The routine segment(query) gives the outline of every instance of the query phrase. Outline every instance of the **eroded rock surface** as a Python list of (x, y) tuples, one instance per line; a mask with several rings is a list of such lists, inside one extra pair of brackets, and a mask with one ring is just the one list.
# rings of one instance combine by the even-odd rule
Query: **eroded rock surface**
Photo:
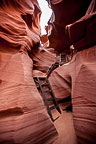
[(52, 35), (49, 38), (51, 46), (52, 46), (59, 52), (66, 53), (70, 52), (70, 47), (71, 45), (75, 46), (73, 47), (76, 53), (73, 58), (72, 61), (58, 68), (52, 73), (50, 78), (50, 82), (53, 88), (53, 90), (57, 99), (62, 99), (66, 97), (71, 94), (72, 98), (73, 116), (73, 120), (76, 133), (78, 140), (79, 144), (95, 144), (96, 142), (96, 137), (95, 139), (96, 133), (96, 92), (95, 88), (96, 82), (96, 32), (96, 2), (95, 0), (89, 1), (91, 0), (85, 1), (78, 1), (78, 2), (74, 0), (69, 2), (70, 1), (61, 1), (57, 0), (56, 3), (51, 1), (52, 5), (52, 8), (55, 14), (56, 18), (54, 23), (54, 27), (52, 31)]
[(67, 64), (60, 67), (53, 71), (50, 77), (50, 82), (54, 92), (57, 99), (62, 99), (71, 94), (72, 96), (72, 100), (73, 118), (73, 122), (74, 124), (77, 137), (80, 144), (95, 144), (96, 142), (96, 137), (95, 139), (96, 133), (96, 87), (95, 89), (96, 83), (96, 46), (95, 46), (80, 52), (75, 55), (74, 56), (71, 62)]
[(32, 59), (29, 57), (28, 53), (32, 51), (33, 47), (38, 48), (34, 46), (40, 41), (40, 30), (39, 21), (41, 11), (36, 0), (30, 1), (32, 0), (11, 0), (5, 1), (7, 0), (2, 0), (0, 3), (0, 143), (5, 144), (51, 144), (56, 138), (57, 134), (56, 130), (47, 113), (44, 104), (40, 95), (37, 90), (36, 86), (32, 77), (33, 63)]
[[(55, 20), (52, 25), (53, 25), (53, 28), (50, 36), (49, 37), (50, 44), (49, 47), (53, 47), (54, 48), (60, 52), (62, 52), (62, 51), (66, 53), (69, 53), (70, 47), (69, 47), (72, 43), (72, 41), (70, 41), (70, 32), (68, 35), (68, 31), (66, 27), (66, 26), (71, 24), (78, 20), (79, 19), (83, 16), (84, 16), (86, 12), (91, 1), (92, 0), (77, 0), (79, 1), (75, 0), (51, 0), (51, 6), (55, 16)], [(77, 28), (76, 30), (78, 30)], [(50, 22), (51, 24), (51, 21)]]

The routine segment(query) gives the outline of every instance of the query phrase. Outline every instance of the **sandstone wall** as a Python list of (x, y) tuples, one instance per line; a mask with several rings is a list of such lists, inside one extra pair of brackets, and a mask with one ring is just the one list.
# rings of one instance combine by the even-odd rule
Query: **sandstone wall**
[(52, 8), (56, 16), (53, 25), (52, 33), (49, 38), (50, 42), (50, 44), (53, 48), (59, 52), (66, 53), (70, 52), (70, 46), (73, 45), (74, 47), (75, 52), (77, 52), (74, 56), (71, 62), (56, 69), (52, 74), (50, 78), (50, 82), (52, 86), (55, 93), (57, 99), (62, 99), (66, 97), (71, 94), (72, 98), (73, 116), (73, 120), (76, 133), (78, 140), (79, 144), (95, 144), (96, 142), (96, 137), (95, 139), (96, 131), (96, 98), (95, 100), (96, 94), (95, 86), (96, 84), (96, 31), (96, 0), (76, 1), (75, 0), (71, 1), (66, 0), (59, 3), (58, 4), (59, 0), (58, 0), (52, 4)]
[(73, 120), (76, 133), (78, 139), (78, 143), (83, 144), (95, 144), (96, 142), (96, 87), (96, 46), (95, 46), (85, 50), (79, 52), (75, 55), (74, 56), (71, 62), (66, 65), (64, 65), (54, 70), (50, 77), (50, 82), (52, 86), (55, 93), (56, 98), (62, 99), (69, 95), (71, 93), (72, 100)]
[(37, 90), (36, 86), (33, 79), (33, 60), (29, 57), (28, 53), (32, 51), (36, 44), (39, 43), (40, 39), (39, 34), (40, 36), (40, 28), (39, 24), (40, 16), (41, 11), (36, 0), (31, 1), (31, 0), (4, 0), (0, 2), (0, 143), (3, 144), (51, 144), (56, 138), (57, 134), (56, 130), (47, 113), (44, 104), (40, 95)]

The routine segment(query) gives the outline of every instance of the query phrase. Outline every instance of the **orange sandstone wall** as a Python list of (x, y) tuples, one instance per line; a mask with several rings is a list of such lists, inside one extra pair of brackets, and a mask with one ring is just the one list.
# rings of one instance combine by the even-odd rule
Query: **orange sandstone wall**
[(75, 129), (78, 140), (78, 143), (83, 144), (95, 144), (96, 142), (96, 46), (90, 48), (77, 53), (73, 58), (71, 62), (67, 64), (60, 67), (53, 71), (50, 77), (50, 82), (55, 93), (56, 98), (61, 99), (62, 99), (71, 94), (72, 98), (73, 119)]
[[(34, 81), (32, 77), (33, 63), (32, 59), (28, 55), (27, 51), (31, 51), (36, 43), (39, 42), (40, 29), (39, 24), (40, 10), (38, 4), (36, 0), (31, 1), (31, 0), (4, 0), (0, 2), (0, 143), (3, 144), (51, 144), (56, 138), (57, 134), (56, 130), (47, 113), (41, 97), (36, 88)], [(32, 17), (32, 21), (29, 22), (30, 16)]]

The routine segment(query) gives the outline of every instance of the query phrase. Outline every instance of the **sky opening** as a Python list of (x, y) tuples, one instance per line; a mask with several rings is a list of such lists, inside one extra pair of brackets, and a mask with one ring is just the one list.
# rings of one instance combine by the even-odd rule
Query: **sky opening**
[(47, 24), (52, 14), (52, 11), (50, 7), (49, 9), (48, 2), (45, 0), (38, 0), (38, 2), (42, 12), (40, 20), (41, 31), (41, 35), (45, 35), (46, 33), (45, 26), (49, 25)]

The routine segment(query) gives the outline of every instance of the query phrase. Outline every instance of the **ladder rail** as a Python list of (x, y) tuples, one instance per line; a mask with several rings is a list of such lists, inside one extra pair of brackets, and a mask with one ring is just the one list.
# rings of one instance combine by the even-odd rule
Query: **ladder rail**
[[(39, 87), (39, 91), (42, 97), (46, 107), (48, 113), (52, 121), (54, 121), (51, 111), (51, 110), (56, 109), (57, 109), (57, 110), (61, 115), (61, 111), (57, 102), (54, 94), (52, 90), (51, 86), (47, 77), (40, 77), (42, 78), (38, 77), (34, 77), (35, 84), (36, 83), (38, 83)], [(48, 88), (47, 92), (48, 90), (51, 97), (47, 98), (46, 96), (46, 92), (47, 91), (43, 90), (44, 83), (45, 85), (45, 87)], [(54, 106), (50, 106), (49, 104), (49, 101), (52, 101), (53, 105)], [(44, 80), (44, 81), (43, 85), (40, 80)]]

